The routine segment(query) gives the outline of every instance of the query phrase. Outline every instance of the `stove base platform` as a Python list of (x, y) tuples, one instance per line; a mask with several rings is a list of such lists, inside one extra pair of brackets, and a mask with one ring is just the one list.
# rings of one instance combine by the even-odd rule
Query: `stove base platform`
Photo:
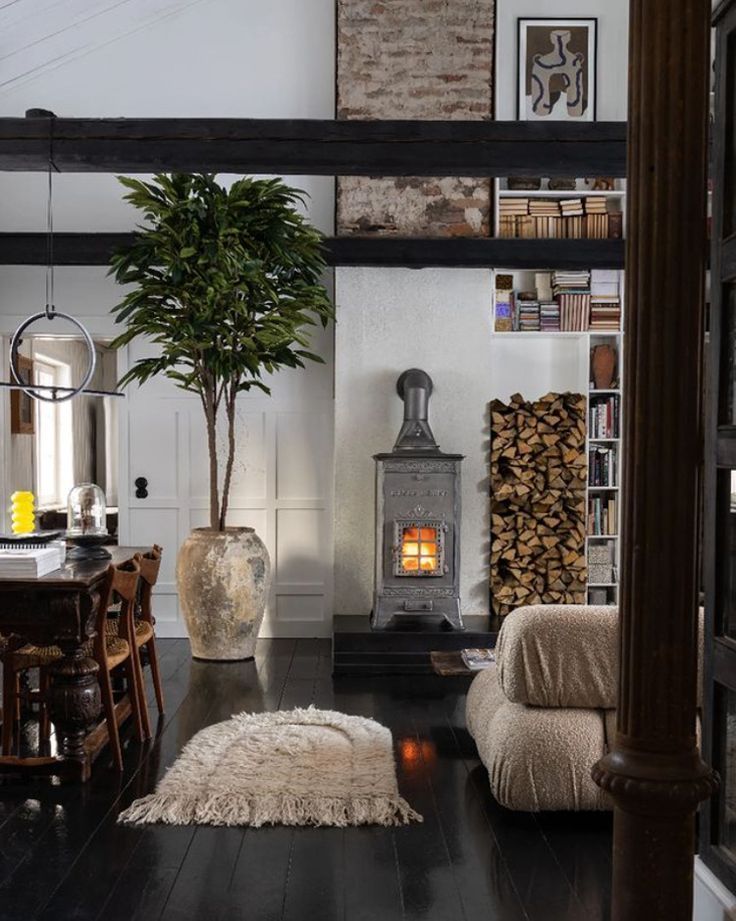
[(449, 651), (479, 647), (494, 647), (501, 623), (499, 618), (487, 616), (467, 616), (463, 618), (465, 629), (460, 632), (438, 622), (437, 618), (424, 620), (418, 619), (395, 621), (387, 628), (372, 631), (369, 616), (336, 615), (334, 619), (333, 632), (333, 675), (360, 675), (433, 674), (430, 656), (431, 651)]

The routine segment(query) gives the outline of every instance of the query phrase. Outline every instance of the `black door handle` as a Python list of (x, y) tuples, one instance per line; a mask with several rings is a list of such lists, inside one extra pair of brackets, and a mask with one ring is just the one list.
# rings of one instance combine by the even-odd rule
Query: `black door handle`
[(134, 484), (136, 488), (136, 498), (143, 499), (148, 498), (148, 492), (147, 488), (148, 484), (148, 480), (144, 477), (139, 477), (135, 479)]

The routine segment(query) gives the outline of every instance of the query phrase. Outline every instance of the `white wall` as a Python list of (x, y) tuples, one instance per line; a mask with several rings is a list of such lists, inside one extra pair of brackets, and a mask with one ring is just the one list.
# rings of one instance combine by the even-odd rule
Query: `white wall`
[(336, 325), (335, 497), (335, 611), (342, 614), (366, 614), (371, 610), (373, 581), (374, 453), (392, 449), (401, 421), (404, 407), (395, 390), (396, 377), (410, 366), (425, 369), (435, 382), (430, 407), (430, 424), (442, 450), (466, 454), (462, 470), (461, 597), (463, 614), (488, 613), (489, 543), (489, 401), (496, 396), (505, 400), (517, 389), (532, 399), (552, 389), (574, 389), (586, 386), (579, 339), (542, 340), (493, 337), (491, 326), (491, 273), (485, 270), (342, 269), (336, 270)]
[[(30, 107), (51, 108), (58, 116), (332, 118), (334, 114), (334, 0), (147, 0), (70, 0), (0, 5), (0, 116), (21, 116)], [(323, 439), (329, 456), (332, 434), (332, 342), (329, 333), (315, 343), (328, 365), (279, 375), (272, 401), (243, 399), (242, 414), (261, 413), (270, 436), (267, 493), (261, 498), (234, 496), (233, 523), (259, 523), (276, 565), (276, 585), (265, 633), (324, 634), (330, 630), (332, 525), (316, 528), (314, 518), (331, 519), (331, 472), (328, 461), (324, 495), (306, 481), (307, 462), (296, 469), (288, 461), (311, 456), (312, 418), (327, 419)], [(160, 586), (162, 633), (182, 633), (172, 589), (176, 544), (191, 526), (202, 524), (204, 509), (192, 507), (201, 493), (199, 469), (189, 471), (186, 482), (169, 486), (171, 502), (166, 510), (136, 508), (128, 480), (138, 450), (135, 435), (145, 428), (144, 408), (157, 398), (156, 383), (134, 393), (123, 403), (123, 431), (133, 433), (131, 453), (121, 444), (121, 538), (164, 542), (167, 562)], [(138, 216), (121, 198), (121, 189), (113, 175), (67, 175), (54, 178), (54, 213), (56, 230), (116, 231), (132, 229)], [(61, 268), (56, 271), (56, 307), (82, 318), (92, 334), (105, 337), (116, 331), (108, 311), (122, 296), (103, 268)], [(45, 230), (46, 175), (0, 172), (0, 230)], [(23, 317), (42, 308), (44, 301), (44, 269), (33, 267), (0, 267), (0, 336), (9, 334)], [(312, 221), (327, 234), (333, 231), (334, 183), (330, 177), (287, 177), (287, 181), (312, 195), (307, 210)], [(178, 399), (166, 398), (197, 446), (200, 420), (182, 393)], [(154, 480), (161, 469), (177, 470), (178, 450), (161, 437)], [(242, 430), (244, 456), (252, 457), (251, 433)], [(310, 557), (319, 560), (312, 579), (307, 571)], [(162, 411), (161, 427), (165, 432), (170, 421)], [(49, 329), (62, 333), (58, 321)], [(143, 457), (149, 473), (154, 463)]]

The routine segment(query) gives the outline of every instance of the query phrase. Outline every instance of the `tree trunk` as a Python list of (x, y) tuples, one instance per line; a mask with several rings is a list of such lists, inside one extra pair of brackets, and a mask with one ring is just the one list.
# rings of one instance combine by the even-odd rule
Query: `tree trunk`
[(210, 527), (214, 530), (220, 530), (220, 523), (218, 487), (218, 464), (216, 430), (216, 416), (214, 390), (208, 388), (203, 397), (203, 401), (206, 421), (209, 462), (210, 506)]
[(226, 519), (228, 508), (232, 474), (235, 452), (235, 403), (237, 395), (237, 389), (236, 385), (231, 385), (226, 400), (226, 411), (228, 427), (228, 450), (222, 496), (219, 524), (221, 530), (225, 530)]

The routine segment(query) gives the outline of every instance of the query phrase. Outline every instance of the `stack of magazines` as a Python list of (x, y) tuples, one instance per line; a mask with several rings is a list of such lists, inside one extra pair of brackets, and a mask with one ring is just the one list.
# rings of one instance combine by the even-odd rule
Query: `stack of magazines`
[(0, 578), (19, 579), (41, 577), (60, 568), (63, 564), (65, 547), (55, 543), (42, 547), (35, 548), (17, 547), (0, 547)]
[(473, 671), (485, 669), (495, 662), (495, 655), (493, 649), (483, 648), (470, 648), (461, 650), (461, 656), (463, 661), (467, 668)]

